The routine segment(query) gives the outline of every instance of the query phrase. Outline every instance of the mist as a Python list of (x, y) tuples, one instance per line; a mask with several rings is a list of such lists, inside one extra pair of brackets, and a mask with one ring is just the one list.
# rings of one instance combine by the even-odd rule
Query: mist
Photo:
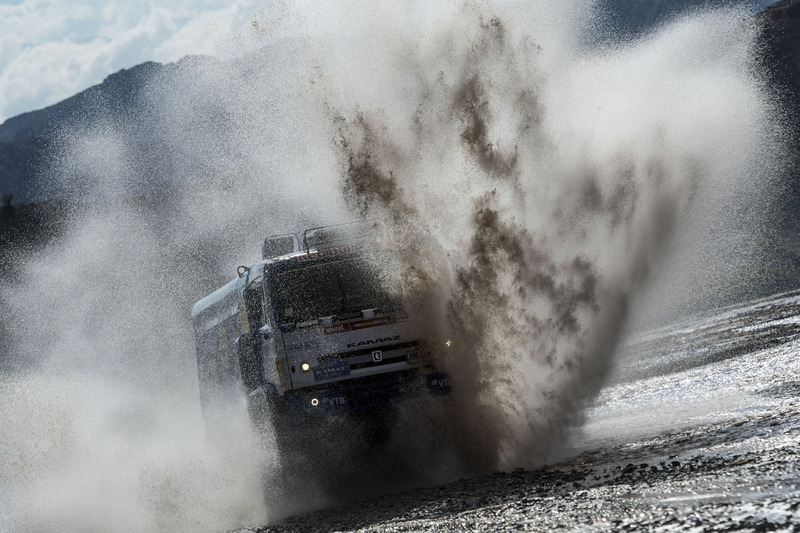
[[(412, 312), (436, 347), (437, 362), (454, 377), (453, 398), (436, 415), (440, 464), (428, 480), (545, 464), (561, 444), (568, 426), (580, 422), (580, 409), (600, 389), (637, 293), (671, 254), (711, 215), (725, 218), (724, 204), (752, 190), (778, 160), (775, 110), (762, 83), (755, 51), (757, 28), (737, 9), (696, 12), (633, 41), (586, 46), (603, 17), (581, 1), (520, 5), (469, 3), (423, 7), (414, 3), (383, 10), (342, 4), (330, 24), (303, 11), (253, 15), (253, 29), (298, 26), (297, 37), (272, 39), (264, 30), (264, 48), (233, 61), (183, 61), (177, 77), (153, 80), (145, 104), (161, 110), (157, 124), (90, 120), (61, 131), (59, 151), (44, 179), (54, 191), (82, 199), (63, 238), (25, 260), (23, 280), (2, 286), (3, 320), (10, 324), (13, 370), (0, 377), (0, 529), (148, 531), (226, 529), (266, 523), (308, 503), (281, 499), (268, 480), (285, 475), (273, 450), (262, 448), (244, 418), (233, 416), (229, 428), (205, 428), (200, 414), (190, 305), (234, 277), (236, 265), (256, 262), (264, 236), (363, 217), (386, 219), (397, 240)], [(405, 450), (431, 444), (429, 424), (417, 434), (405, 432)], [(158, 182), (151, 173), (155, 159), (170, 179)], [(209, 432), (230, 445), (212, 447)], [(314, 506), (336, 501), (332, 494), (313, 501)]]

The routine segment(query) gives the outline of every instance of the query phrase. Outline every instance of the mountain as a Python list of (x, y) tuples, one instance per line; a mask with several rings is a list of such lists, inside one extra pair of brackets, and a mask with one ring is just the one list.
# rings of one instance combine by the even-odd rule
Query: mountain
[[(189, 56), (177, 62), (164, 65), (154, 62), (148, 62), (111, 74), (103, 82), (51, 106), (10, 118), (0, 125), (0, 195), (12, 194), (14, 204), (35, 202), (57, 198), (59, 194), (40, 181), (41, 174), (57, 151), (61, 133), (113, 123), (117, 132), (131, 136), (144, 145), (142, 149), (147, 151), (148, 139), (155, 138), (155, 128), (164, 109), (160, 109), (153, 97), (153, 88), (181, 82), (182, 72), (200, 69), (203, 64), (216, 62), (211, 57)], [(153, 152), (153, 160), (163, 159), (163, 155)]]
[[(95, 127), (113, 123), (117, 133), (131, 136), (133, 143), (146, 156), (139, 159), (152, 162), (147, 168), (137, 170), (148, 176), (149, 187), (169, 179), (170, 156), (158, 147), (158, 124), (169, 111), (159, 105), (155, 87), (170, 87), (179, 91), (183, 83), (191, 86), (193, 77), (204, 65), (217, 61), (208, 57), (195, 56), (184, 58), (176, 63), (164, 64), (148, 62), (109, 75), (104, 81), (52, 106), (10, 118), (0, 125), (0, 197), (12, 194), (14, 204), (64, 198), (63, 193), (40, 178), (53, 155), (57, 153), (60, 134), (84, 127)], [(642, 32), (680, 13), (703, 7), (718, 5), (718, 0), (600, 0), (600, 6), (608, 16), (616, 38)], [(213, 101), (203, 103), (206, 108), (202, 112), (217, 117)], [(768, 0), (747, 0), (754, 13)]]

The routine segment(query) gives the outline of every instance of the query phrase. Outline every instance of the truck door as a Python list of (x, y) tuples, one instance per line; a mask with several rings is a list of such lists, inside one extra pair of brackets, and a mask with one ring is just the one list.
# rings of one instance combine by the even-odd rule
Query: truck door
[(274, 307), (270, 293), (269, 284), (266, 267), (261, 293), (262, 309), (264, 325), (261, 336), (264, 343), (266, 375), (272, 376), (270, 380), (276, 387), (278, 392), (282, 394), (286, 390), (291, 389), (293, 385), (289, 368), (285, 343), (285, 338), (275, 319)]

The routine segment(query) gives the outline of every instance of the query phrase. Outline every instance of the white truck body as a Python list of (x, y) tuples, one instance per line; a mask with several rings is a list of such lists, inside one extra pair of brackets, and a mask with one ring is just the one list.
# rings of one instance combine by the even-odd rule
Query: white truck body
[[(300, 240), (293, 237), (292, 251), (269, 257), (269, 239), (265, 246), (265, 259), (248, 268), (239, 267), (239, 277), (193, 305), (192, 315), (196, 339), (201, 403), (206, 414), (220, 398), (244, 394), (251, 402), (259, 398), (267, 403), (274, 416), (278, 404), (282, 413), (345, 413), (363, 410), (379, 410), (410, 395), (426, 392), (435, 395), (450, 393), (450, 384), (447, 375), (435, 369), (428, 347), (415, 329), (403, 305), (399, 285), (381, 264), (391, 260), (392, 252), (381, 238), (365, 237), (362, 224), (307, 230), (301, 246)], [(310, 243), (309, 232), (333, 232), (336, 238), (318, 239), (316, 245)], [(346, 228), (344, 240), (336, 231)], [(277, 242), (290, 236), (277, 236)]]

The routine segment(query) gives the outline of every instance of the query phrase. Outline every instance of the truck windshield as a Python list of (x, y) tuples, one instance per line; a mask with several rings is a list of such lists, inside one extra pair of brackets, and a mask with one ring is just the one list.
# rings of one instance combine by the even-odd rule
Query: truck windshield
[(340, 319), (357, 316), (361, 310), (376, 308), (379, 313), (398, 309), (400, 305), (399, 292), (396, 285), (383, 270), (362, 259), (352, 258), (315, 264), (302, 264), (297, 267), (273, 272), (270, 277), (272, 293), (279, 323), (285, 325), (292, 325), (318, 319), (322, 317), (333, 316)]

